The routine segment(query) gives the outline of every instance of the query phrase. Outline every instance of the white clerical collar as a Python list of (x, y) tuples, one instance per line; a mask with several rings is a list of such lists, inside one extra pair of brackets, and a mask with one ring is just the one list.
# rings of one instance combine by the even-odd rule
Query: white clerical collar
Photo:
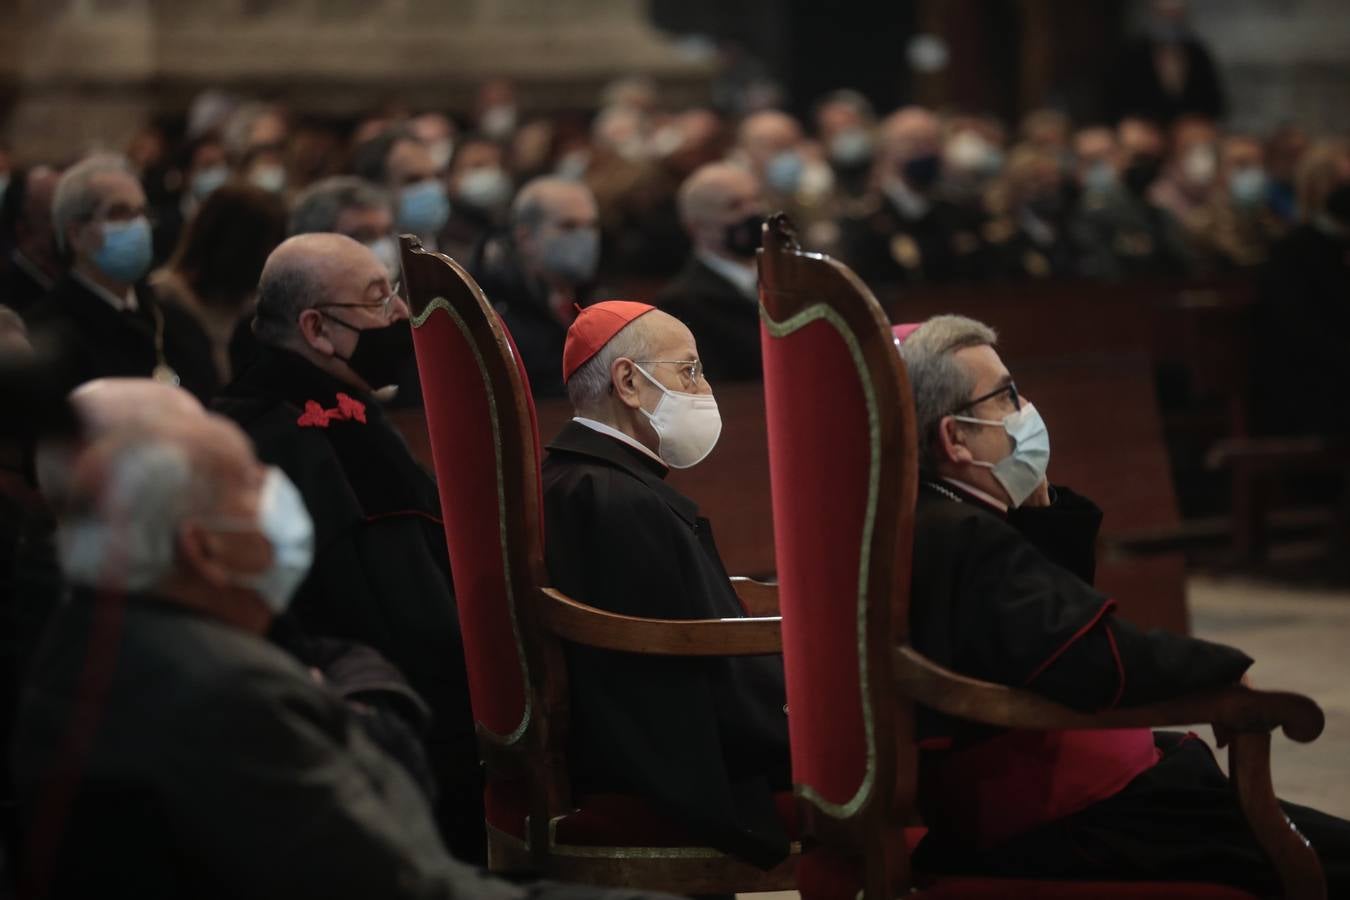
[(53, 279), (44, 271), (17, 249), (11, 252), (11, 260), (15, 266), (24, 272), (41, 288), (45, 291), (50, 291), (54, 284)]
[(602, 422), (584, 417), (576, 416), (573, 421), (628, 445), (640, 451), (665, 467), (668, 465), (659, 456), (644, 445), (630, 436), (615, 428)]
[(1006, 514), (1008, 510), (1008, 505), (990, 494), (967, 483), (954, 478), (943, 476), (942, 480), (954, 486)]
[(757, 302), (758, 296), (758, 280), (757, 269), (753, 264), (745, 265), (716, 255), (700, 248), (695, 251), (697, 259), (714, 272), (728, 281), (741, 293), (748, 298)]
[(128, 288), (126, 295), (120, 298), (106, 288), (90, 279), (77, 270), (72, 269), (71, 274), (73, 278), (94, 294), (102, 299), (115, 309), (124, 312), (136, 310), (138, 306), (135, 295), (134, 288)]
[(924, 197), (911, 189), (902, 181), (896, 178), (890, 178), (883, 181), (882, 189), (903, 217), (910, 221), (916, 221), (926, 215), (931, 207), (931, 203)]

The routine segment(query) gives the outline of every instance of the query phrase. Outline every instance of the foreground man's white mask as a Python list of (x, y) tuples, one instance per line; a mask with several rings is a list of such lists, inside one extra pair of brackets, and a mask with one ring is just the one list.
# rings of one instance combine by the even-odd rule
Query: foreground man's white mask
[(669, 390), (635, 362), (635, 367), (664, 394), (653, 412), (641, 410), (648, 418), (659, 439), (658, 456), (670, 467), (680, 469), (691, 467), (702, 461), (714, 448), (720, 435), (722, 424), (715, 398), (710, 394), (695, 394)]

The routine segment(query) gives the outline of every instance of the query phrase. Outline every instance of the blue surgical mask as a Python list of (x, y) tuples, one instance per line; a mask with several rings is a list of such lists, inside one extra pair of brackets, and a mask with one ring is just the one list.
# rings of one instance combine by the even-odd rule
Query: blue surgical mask
[(1269, 184), (1266, 174), (1260, 167), (1252, 166), (1238, 170), (1230, 176), (1229, 183), (1230, 195), (1235, 205), (1247, 209), (1260, 207), (1267, 199)]
[(772, 189), (781, 194), (794, 194), (798, 189), (805, 166), (801, 156), (794, 151), (788, 150), (777, 154), (769, 160), (765, 170), (765, 179)]
[(200, 202), (220, 187), (224, 185), (229, 178), (231, 171), (224, 165), (215, 165), (199, 171), (194, 174), (191, 180), (190, 189), (192, 197)]
[(543, 245), (540, 266), (546, 272), (572, 284), (580, 284), (590, 281), (596, 270), (599, 258), (599, 234), (596, 228), (578, 228), (559, 233), (547, 239)]
[(450, 215), (450, 207), (445, 188), (438, 179), (430, 178), (403, 187), (399, 194), (397, 221), (399, 230), (419, 235), (435, 234), (444, 226)]
[(147, 217), (140, 216), (126, 221), (101, 223), (102, 244), (93, 257), (94, 265), (108, 277), (120, 283), (131, 284), (142, 278), (148, 270), (152, 261), (153, 251), (151, 228)]
[(1083, 186), (1086, 191), (1093, 192), (1105, 192), (1113, 189), (1119, 181), (1114, 167), (1108, 162), (1100, 161), (1091, 165), (1083, 175)]
[(865, 166), (871, 159), (873, 151), (873, 141), (869, 132), (862, 128), (847, 128), (834, 135), (829, 142), (829, 154), (831, 162), (838, 167), (849, 169)]
[(992, 471), (993, 477), (1004, 487), (1014, 507), (1020, 507), (1036, 490), (1045, 479), (1050, 455), (1050, 442), (1046, 425), (1033, 405), (1026, 402), (1021, 408), (998, 421), (965, 416), (953, 416), (954, 420), (972, 424), (1003, 428), (1013, 442), (1013, 450), (1009, 455), (996, 463), (974, 460), (972, 464)]
[(254, 522), (216, 521), (211, 526), (222, 530), (257, 531), (266, 537), (271, 547), (271, 564), (261, 572), (236, 577), (236, 583), (256, 591), (271, 611), (277, 615), (285, 612), (295, 592), (310, 570), (314, 552), (314, 531), (312, 519), (297, 488), (281, 469), (270, 466), (260, 492), (257, 518)]

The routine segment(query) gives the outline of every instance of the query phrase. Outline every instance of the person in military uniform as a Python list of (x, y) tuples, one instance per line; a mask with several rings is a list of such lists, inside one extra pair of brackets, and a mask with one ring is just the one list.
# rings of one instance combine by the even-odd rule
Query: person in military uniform
[(873, 285), (928, 282), (948, 282), (982, 277), (987, 272), (988, 260), (978, 218), (939, 196), (937, 189), (942, 176), (941, 131), (937, 118), (927, 109), (908, 107), (894, 113), (882, 122), (874, 179), (876, 185), (869, 205), (842, 222), (841, 255), (865, 281)]
[(1069, 237), (1062, 170), (1058, 159), (1051, 152), (1025, 145), (1014, 152), (1006, 169), (990, 193), (989, 202), (992, 216), (981, 230), (988, 247), (994, 271), (1000, 278), (1038, 278), (1070, 276), (1077, 273), (1077, 254)]
[(1081, 255), (1081, 272), (1086, 276), (1107, 279), (1119, 279), (1134, 276), (1182, 276), (1193, 269), (1193, 259), (1182, 230), (1172, 215), (1148, 201), (1148, 193), (1162, 171), (1164, 137), (1154, 124), (1138, 119), (1128, 119), (1119, 126), (1118, 180), (1106, 179), (1085, 186), (1079, 213), (1072, 226), (1073, 238)]

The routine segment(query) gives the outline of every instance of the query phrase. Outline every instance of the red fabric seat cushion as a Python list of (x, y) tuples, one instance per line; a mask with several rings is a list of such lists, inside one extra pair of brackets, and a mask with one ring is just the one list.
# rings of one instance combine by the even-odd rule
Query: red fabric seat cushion
[[(657, 847), (690, 847), (707, 846), (705, 842), (637, 796), (616, 794), (595, 794), (574, 798), (577, 809), (561, 818), (556, 824), (555, 839), (558, 844), (589, 846)], [(485, 794), (486, 818), (492, 827), (523, 840), (528, 806), (526, 789), (523, 781), (503, 782), (490, 782)], [(795, 840), (798, 832), (795, 800), (791, 792), (780, 792), (774, 796), (775, 807), (791, 838)]]

